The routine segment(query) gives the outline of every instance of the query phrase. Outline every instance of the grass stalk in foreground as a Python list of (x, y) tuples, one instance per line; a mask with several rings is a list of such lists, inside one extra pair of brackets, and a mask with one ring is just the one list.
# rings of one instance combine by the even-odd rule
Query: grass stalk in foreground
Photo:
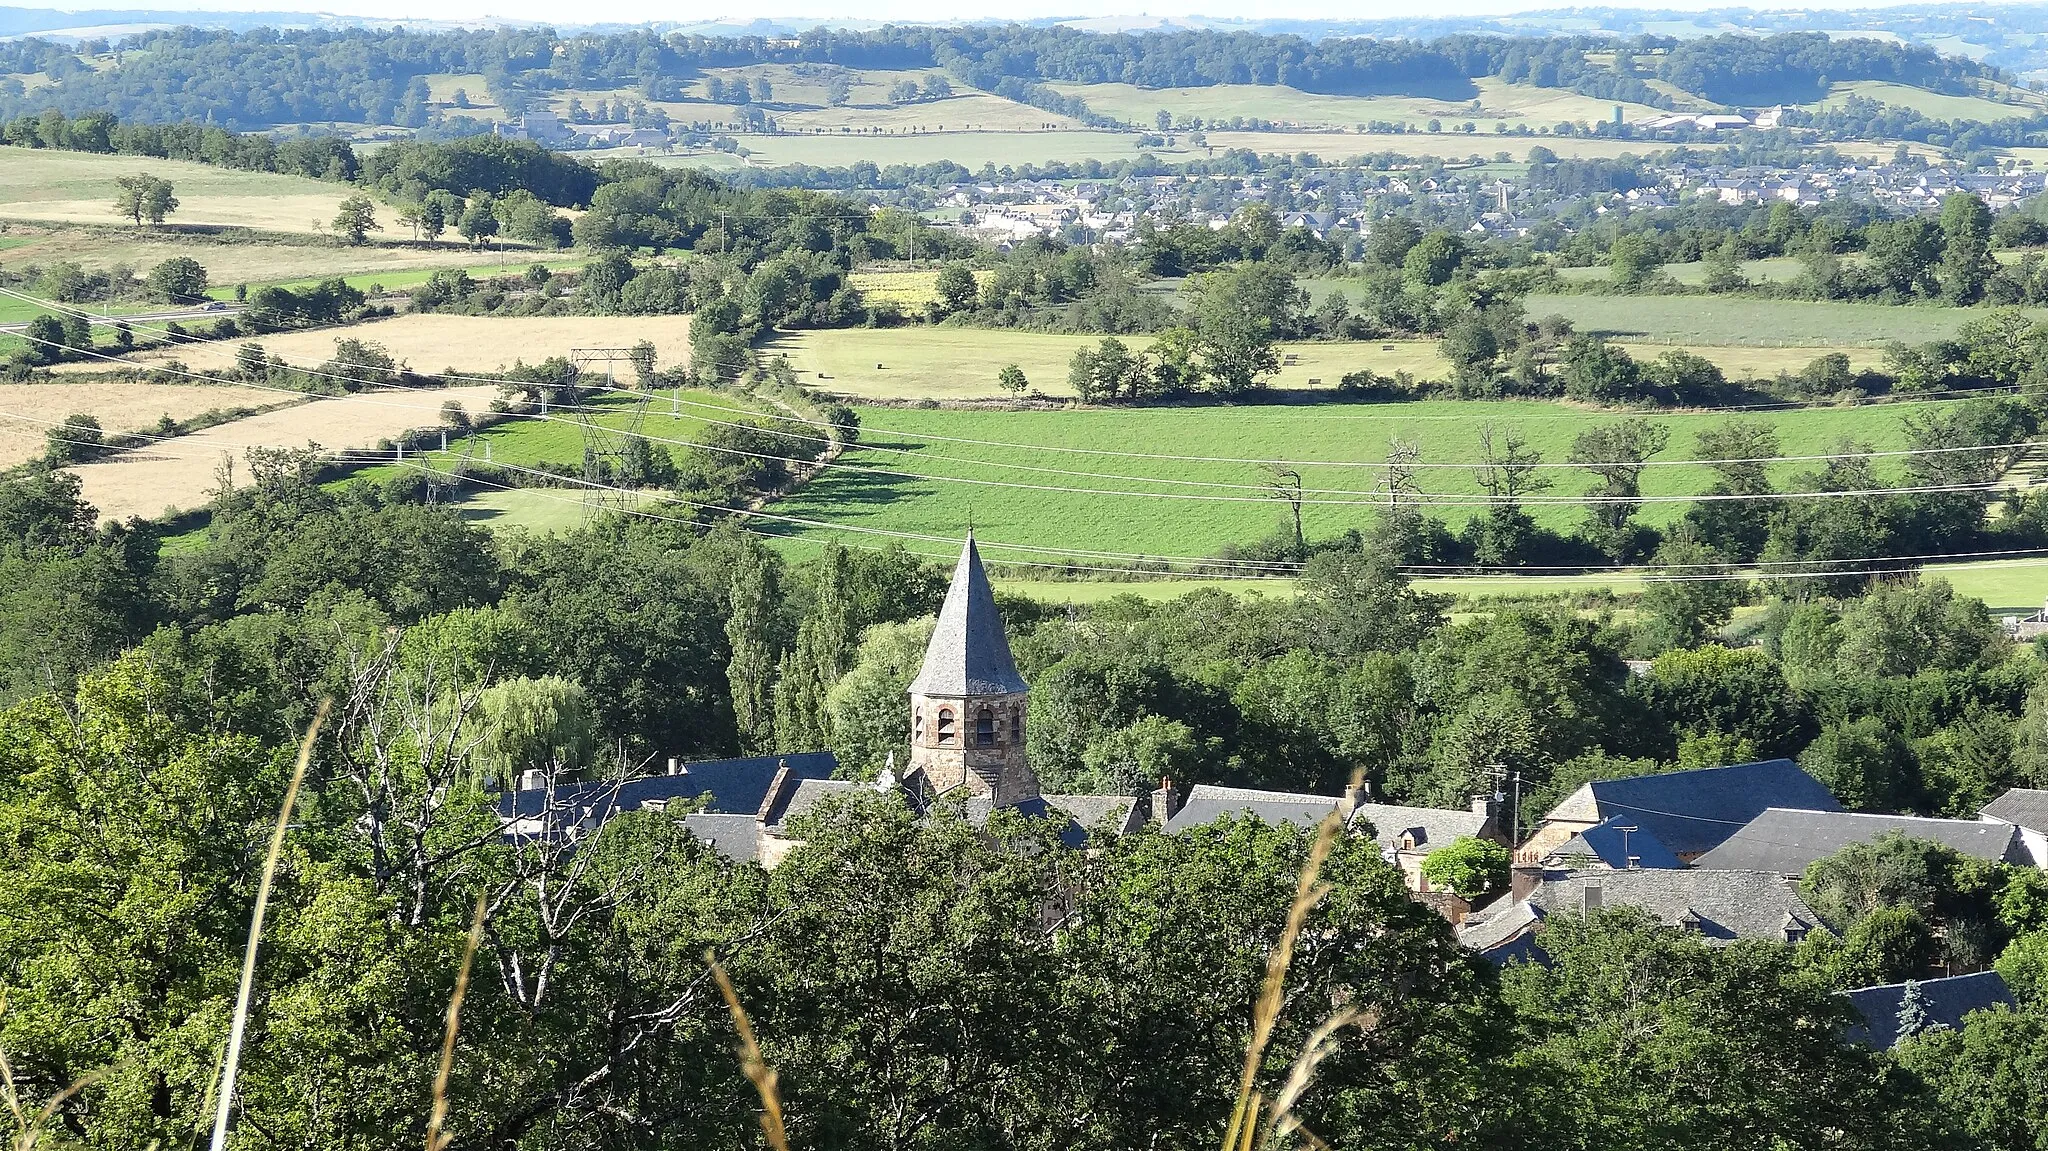
[[(1321, 881), (1320, 872), (1351, 814), (1348, 803), (1332, 810), (1321, 822), (1298, 882), (1297, 890), (1282, 932), (1268, 958), (1262, 990), (1254, 1010), (1253, 1026), (1233, 1112), (1222, 1143), (1222, 1151), (1248, 1151), (1254, 1145), (1264, 1100), (1254, 1089), (1257, 1075), (1284, 1003), (1284, 986), (1295, 946), (1309, 912), (1329, 894), (1331, 887)], [(1358, 794), (1363, 772), (1354, 772), (1350, 794)], [(1289, 1107), (1301, 1089), (1296, 1087), (1285, 1101)], [(1343, 1024), (1328, 1027), (1331, 1035)]]
[(776, 1072), (766, 1064), (758, 1046), (751, 1024), (727, 974), (711, 950), (707, 949), (704, 957), (732, 1015), (741, 1041), (739, 1051), (744, 1072), (759, 1092), (763, 1105), (761, 1124), (770, 1147), (778, 1151), (790, 1151), (784, 1128)]
[(485, 894), (480, 894), (455, 984), (447, 1010), (444, 1037), (439, 1066), (433, 1089), (433, 1102), (425, 1141), (426, 1151), (443, 1151), (453, 1140), (441, 1132), (447, 1113), (447, 1090), (451, 1072), (462, 1004), (465, 998), (474, 955), (479, 942), (486, 915), (487, 901)]
[(249, 1011), (262, 928), (276, 869), (293, 808), (309, 764), (312, 747), (331, 707), (331, 699), (322, 702), (302, 741), (278, 819), (274, 827), (256, 898), (226, 1055), (216, 1102), (216, 1113), (210, 1146), (212, 1151), (224, 1151), (234, 1099), (234, 1087)]

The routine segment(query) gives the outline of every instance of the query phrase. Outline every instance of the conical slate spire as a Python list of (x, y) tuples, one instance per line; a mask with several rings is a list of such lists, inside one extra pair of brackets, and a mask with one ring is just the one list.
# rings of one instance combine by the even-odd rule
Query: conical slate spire
[(1016, 668), (971, 531), (967, 537), (919, 674), (908, 690), (917, 695), (957, 698), (1024, 693), (1029, 690)]

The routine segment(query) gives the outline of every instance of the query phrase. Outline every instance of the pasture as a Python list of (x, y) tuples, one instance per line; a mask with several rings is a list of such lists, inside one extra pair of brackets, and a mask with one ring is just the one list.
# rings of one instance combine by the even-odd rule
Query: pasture
[[(623, 317), (490, 317), (431, 314), (406, 314), (348, 326), (278, 333), (254, 338), (271, 355), (298, 367), (313, 367), (332, 357), (337, 339), (356, 339), (380, 344), (398, 361), (426, 374), (451, 367), (464, 372), (488, 373), (510, 368), (519, 359), (532, 364), (553, 356), (567, 356), (573, 348), (628, 347), (644, 339), (655, 343), (659, 368), (687, 361), (689, 316)], [(196, 370), (222, 370), (232, 367), (242, 340), (179, 345), (133, 356), (132, 361), (146, 365), (176, 360)], [(56, 370), (105, 370), (92, 364), (69, 364)], [(631, 371), (622, 362), (614, 370), (623, 374)]]
[(121, 380), (43, 382), (30, 384), (0, 384), (0, 469), (11, 468), (41, 455), (49, 425), (79, 413), (93, 415), (108, 433), (148, 431), (164, 416), (179, 422), (215, 409), (270, 406), (292, 401), (268, 391), (229, 385), (191, 384), (154, 384)]
[[(1304, 524), (1310, 536), (1332, 536), (1371, 519), (1387, 443), (1396, 437), (1418, 441), (1426, 464), (1422, 488), (1443, 503), (1434, 510), (1456, 524), (1476, 513), (1478, 430), (1485, 423), (1516, 429), (1554, 465), (1563, 463), (1578, 433), (1621, 417), (1552, 403), (1446, 401), (1390, 404), (1160, 408), (1147, 410), (979, 411), (865, 408), (860, 446), (773, 510), (826, 523), (955, 536), (972, 520), (992, 562), (1031, 556), (1030, 547), (1097, 550), (1138, 555), (1198, 557), (1266, 536), (1281, 527), (1287, 511), (1268, 491), (1261, 460), (1292, 460), (1300, 469), (1307, 495)], [(1904, 442), (1901, 422), (1912, 406), (1753, 413), (1777, 427), (1783, 455), (1807, 455), (1834, 450), (1847, 438), (1884, 450)], [(1670, 523), (1713, 478), (1703, 465), (1651, 465), (1644, 478), (1645, 505), (1645, 522)], [(1540, 521), (1561, 529), (1580, 523), (1586, 513), (1572, 499), (1591, 484), (1577, 467), (1546, 468), (1555, 486), (1529, 506)], [(1665, 413), (1646, 417), (1671, 429), (1670, 461), (1694, 459), (1696, 430), (1727, 418), (1721, 413)], [(1809, 466), (1790, 462), (1775, 469), (1781, 484)], [(797, 535), (835, 534), (823, 528), (790, 528)], [(1898, 475), (1894, 462), (1878, 460), (1879, 474)]]
[[(15, 241), (3, 258), (12, 267), (68, 260), (98, 271), (122, 264), (142, 272), (169, 258), (192, 257), (207, 269), (210, 282), (219, 288), (336, 276), (369, 276), (389, 287), (423, 280), (436, 269), (463, 266), (476, 274), (495, 273), (502, 263), (517, 271), (535, 257), (530, 249), (478, 251), (461, 242), (342, 245), (307, 237), (297, 244), (281, 238), (236, 237), (234, 243), (211, 237), (135, 230), (107, 219), (98, 226), (19, 225), (3, 239)], [(397, 227), (387, 211), (379, 213), (388, 227)]]
[[(1561, 122), (1610, 120), (1615, 104), (1559, 89), (1546, 89), (1487, 77), (1476, 81), (1477, 97), (1461, 101), (1407, 96), (1351, 96), (1310, 93), (1282, 85), (1227, 84), (1204, 87), (1151, 89), (1125, 84), (1056, 83), (1049, 85), (1064, 94), (1081, 98), (1093, 111), (1150, 129), (1159, 110), (1168, 111), (1176, 121), (1197, 118), (1213, 123), (1241, 117), (1309, 127), (1353, 128), (1372, 121), (1398, 122), (1420, 131), (1433, 119), (1450, 128), (1469, 120), (1488, 133), (1496, 122), (1549, 127)], [(1658, 110), (1645, 105), (1623, 103), (1624, 114), (1631, 118), (1656, 114)]]
[[(898, 164), (919, 165), (949, 160), (974, 169), (993, 163), (998, 168), (1028, 163), (1111, 161), (1147, 154), (1178, 161), (1201, 156), (1200, 150), (1139, 147), (1136, 134), (1090, 130), (1054, 131), (964, 131), (950, 127), (945, 131), (857, 134), (833, 131), (810, 134), (733, 135), (751, 153), (744, 161), (750, 166), (808, 165), (839, 168), (867, 161), (883, 168)], [(707, 152), (671, 156), (649, 155), (645, 159), (663, 165), (731, 167), (739, 160), (724, 153)], [(638, 148), (576, 153), (586, 158), (641, 157)]]
[(324, 227), (353, 188), (299, 177), (233, 170), (194, 162), (0, 146), (0, 218), (28, 220), (118, 224), (112, 209), (116, 177), (146, 172), (170, 181), (181, 204), (168, 223), (179, 226), (241, 227), (268, 231), (312, 233), (316, 220)]
[(103, 519), (154, 518), (171, 511), (201, 507), (215, 488), (224, 467), (238, 484), (248, 477), (242, 458), (250, 447), (305, 447), (312, 442), (329, 449), (366, 448), (410, 429), (439, 425), (441, 404), (452, 399), (472, 411), (482, 411), (498, 393), (493, 385), (410, 391), (375, 391), (343, 397), (321, 398), (269, 411), (74, 468), (82, 482), (84, 499), (98, 508)]
[[(1014, 362), (1023, 370), (1033, 391), (1053, 398), (1073, 397), (1066, 377), (1074, 350), (1099, 343), (1101, 336), (1015, 330), (909, 326), (886, 329), (863, 328), (783, 333), (762, 346), (764, 356), (786, 355), (805, 386), (860, 399), (889, 400), (923, 399), (952, 400), (1007, 398), (995, 382), (1003, 367)], [(1335, 388), (1343, 374), (1363, 369), (1389, 377), (1404, 371), (1417, 380), (1444, 380), (1451, 370), (1434, 340), (1298, 341), (1281, 344), (1282, 363), (1270, 386), (1283, 389)], [(1797, 371), (1822, 354), (1843, 350), (1857, 369), (1879, 366), (1883, 355), (1877, 347), (1820, 343), (1788, 344), (1629, 343), (1629, 353), (1644, 360), (1681, 346), (1716, 363), (1731, 380), (1774, 376), (1781, 371)], [(1135, 352), (1150, 346), (1150, 335), (1119, 337)], [(1563, 309), (1531, 307), (1532, 318)], [(1549, 299), (1616, 299), (1611, 297), (1545, 297)]]
[[(1922, 305), (1898, 306), (1870, 303), (1776, 300), (1730, 296), (1529, 295), (1522, 302), (1529, 316), (1564, 315), (1581, 331), (1667, 343), (1745, 346), (1802, 345), (1880, 345), (1888, 341), (1923, 342), (1951, 336), (1964, 324), (1989, 314), (1983, 310)], [(2038, 316), (2048, 316), (2048, 310), (2035, 310)]]
[[(576, 413), (555, 409), (546, 416), (530, 415), (504, 420), (459, 441), (451, 441), (448, 451), (428, 451), (409, 457), (409, 463), (380, 464), (354, 474), (374, 480), (401, 473), (407, 466), (445, 472), (465, 457), (515, 467), (533, 467), (544, 464), (580, 464), (585, 456), (585, 431)], [(710, 420), (729, 420), (754, 416), (758, 409), (730, 395), (703, 390), (670, 389), (647, 393), (608, 392), (588, 402), (592, 419), (599, 427), (622, 430), (630, 425), (636, 408), (645, 403), (640, 432), (678, 455), (700, 439)], [(520, 500), (506, 497), (507, 515), (517, 509), (529, 519), (544, 519), (547, 505), (536, 497)], [(573, 489), (566, 494), (581, 503)]]
[(1871, 99), (1887, 105), (1907, 108), (1937, 119), (1993, 122), (2002, 119), (2035, 115), (2043, 110), (2044, 102), (2040, 97), (2008, 88), (2017, 101), (2012, 103), (1976, 96), (1958, 96), (1905, 85), (1878, 81), (1856, 81), (1834, 84), (1826, 98), (1809, 107), (1819, 109), (1839, 107), (1852, 98)]

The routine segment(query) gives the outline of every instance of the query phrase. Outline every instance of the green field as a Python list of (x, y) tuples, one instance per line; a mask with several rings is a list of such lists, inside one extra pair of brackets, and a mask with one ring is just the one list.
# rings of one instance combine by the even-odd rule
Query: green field
[[(419, 465), (444, 472), (466, 457), (482, 463), (488, 450), (490, 462), (518, 467), (530, 467), (545, 463), (579, 463), (584, 457), (584, 430), (572, 412), (556, 410), (548, 420), (517, 418), (503, 421), (464, 440), (452, 441), (448, 452), (428, 451), (416, 457)], [(660, 440), (698, 442), (709, 420), (741, 418), (756, 414), (756, 409), (729, 394), (671, 388), (653, 393), (641, 430), (644, 435)], [(600, 410), (593, 419), (601, 428), (622, 429), (629, 424), (637, 399), (615, 391), (590, 403)], [(379, 480), (408, 473), (407, 466), (394, 463), (358, 470), (351, 477)], [(728, 414), (706, 408), (679, 405), (677, 400), (724, 409)], [(681, 454), (687, 446), (670, 444), (671, 454)], [(534, 517), (544, 517), (538, 502), (530, 510)]]
[[(1451, 499), (1476, 495), (1477, 428), (1484, 420), (1519, 429), (1552, 462), (1562, 462), (1578, 432), (1619, 417), (1549, 403), (1444, 401), (1404, 404), (990, 412), (865, 407), (860, 445), (833, 468), (775, 507), (779, 513), (838, 524), (957, 537), (970, 520), (988, 542), (991, 562), (1018, 555), (996, 545), (1013, 544), (1155, 556), (1202, 556), (1264, 536), (1280, 527), (1285, 509), (1263, 491), (1264, 473), (1257, 463), (1152, 460), (1047, 450), (1071, 447), (1117, 453), (1298, 460), (1313, 504), (1303, 510), (1308, 534), (1328, 537), (1369, 521), (1377, 468), (1305, 461), (1379, 462), (1391, 436), (1419, 440), (1425, 461), (1441, 465), (1424, 473), (1423, 489)], [(1783, 453), (1801, 456), (1831, 450), (1849, 436), (1881, 449), (1901, 443), (1900, 421), (1912, 407), (1805, 410), (1760, 415), (1778, 426)], [(1651, 467), (1643, 484), (1649, 496), (1686, 496), (1706, 489), (1712, 476), (1703, 466)], [(1709, 413), (1650, 417), (1673, 428), (1669, 459), (1691, 458), (1697, 429), (1720, 418)], [(1567, 504), (1530, 508), (1545, 523), (1564, 529), (1583, 519), (1583, 508)], [(1559, 468), (1551, 497), (1568, 497), (1590, 486), (1582, 471)], [(1646, 505), (1645, 521), (1667, 523), (1683, 511), (1683, 501)], [(1435, 510), (1456, 523), (1474, 514), (1470, 506), (1444, 506)], [(940, 435), (992, 442), (996, 445), (948, 442)], [(1781, 482), (1805, 465), (1779, 466)], [(1897, 475), (1896, 466), (1879, 460), (1880, 474)]]
[(1985, 121), (2036, 115), (2044, 108), (2041, 97), (2014, 92), (2019, 103), (2009, 103), (1973, 96), (1957, 96), (1904, 85), (1877, 81), (1859, 81), (1833, 84), (1828, 98), (1808, 107), (1821, 108), (1839, 107), (1853, 97), (1876, 100), (1887, 105), (1907, 108), (1937, 119)]
[[(1925, 305), (1901, 306), (1866, 303), (1773, 300), (1728, 296), (1530, 295), (1522, 302), (1529, 316), (1564, 315), (1581, 331), (1670, 343), (1766, 346), (1776, 345), (1879, 344), (1892, 340), (1922, 342), (1949, 337), (1962, 325), (1986, 315), (1985, 311)], [(2035, 314), (2048, 318), (2048, 310), (2036, 310)]]
[[(1399, 122), (1421, 130), (1432, 119), (1452, 128), (1470, 119), (1484, 132), (1491, 132), (1496, 121), (1550, 127), (1561, 121), (1605, 120), (1611, 118), (1615, 104), (1560, 89), (1508, 83), (1489, 77), (1475, 81), (1479, 93), (1475, 99), (1447, 100), (1408, 96), (1353, 96), (1310, 93), (1282, 85), (1228, 84), (1200, 87), (1154, 89), (1125, 84), (1056, 83), (1048, 85), (1064, 94), (1081, 98), (1092, 111), (1149, 129), (1158, 111), (1167, 110), (1178, 120), (1197, 117), (1210, 122), (1242, 117), (1313, 127), (1351, 128), (1372, 121)], [(1632, 118), (1657, 114), (1659, 110), (1643, 105), (1623, 103), (1624, 116)]]

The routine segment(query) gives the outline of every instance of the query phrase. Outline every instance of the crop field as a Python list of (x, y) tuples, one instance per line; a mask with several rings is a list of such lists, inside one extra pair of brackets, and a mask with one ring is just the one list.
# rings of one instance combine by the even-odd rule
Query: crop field
[(95, 223), (119, 223), (111, 208), (116, 177), (145, 171), (171, 181), (181, 205), (169, 220), (174, 225), (234, 226), (285, 232), (312, 232), (314, 220), (324, 224), (334, 216), (340, 202), (354, 190), (301, 177), (231, 170), (198, 163), (138, 157), (0, 147), (0, 218)]
[[(628, 347), (644, 339), (656, 344), (658, 366), (665, 367), (687, 360), (689, 317), (488, 317), (430, 314), (410, 314), (343, 327), (278, 333), (255, 339), (271, 354), (299, 367), (311, 367), (332, 356), (337, 339), (351, 338), (382, 344), (394, 358), (421, 372), (438, 372), (447, 367), (484, 373), (510, 368), (517, 359), (533, 364), (552, 356), (567, 356), (573, 348)], [(136, 355), (131, 359), (144, 364), (176, 360), (196, 370), (221, 370), (232, 366), (241, 340), (188, 344)], [(56, 370), (95, 370), (92, 364), (67, 364)], [(629, 370), (621, 363), (615, 371)]]
[(1462, 160), (1476, 155), (1485, 160), (1505, 151), (1515, 161), (1523, 161), (1532, 147), (1541, 146), (1564, 158), (1614, 158), (1624, 155), (1642, 155), (1659, 149), (1655, 142), (1573, 136), (1520, 136), (1495, 134), (1492, 120), (1486, 120), (1472, 133), (1246, 132), (1217, 130), (1206, 133), (1207, 144), (1214, 149), (1249, 149), (1256, 153), (1312, 154), (1329, 163), (1357, 156), (1389, 152), (1407, 156)]
[[(1001, 412), (867, 408), (859, 447), (776, 508), (776, 512), (835, 524), (957, 536), (971, 519), (992, 562), (1021, 554), (1001, 545), (1081, 549), (1159, 556), (1202, 556), (1264, 536), (1281, 526), (1286, 509), (1268, 494), (1261, 459), (1294, 461), (1309, 493), (1303, 516), (1308, 534), (1327, 537), (1366, 523), (1374, 512), (1374, 488), (1390, 437), (1416, 440), (1427, 464), (1422, 488), (1449, 502), (1436, 510), (1456, 523), (1477, 512), (1467, 502), (1479, 492), (1470, 466), (1478, 457), (1478, 428), (1486, 423), (1518, 431), (1553, 464), (1564, 462), (1575, 435), (1618, 416), (1534, 401), (1385, 404)], [(1881, 450), (1902, 443), (1901, 420), (1916, 408), (1899, 405), (1755, 414), (1777, 426), (1784, 455), (1806, 455), (1835, 450), (1847, 438)], [(1645, 495), (1670, 501), (1645, 504), (1643, 519), (1652, 523), (1671, 522), (1713, 478), (1705, 466), (1683, 464), (1650, 466), (1644, 480)], [(1668, 459), (1694, 459), (1696, 430), (1726, 418), (1714, 412), (1648, 416), (1672, 430)], [(1589, 488), (1591, 478), (1577, 468), (1557, 467), (1549, 499), (1565, 499)], [(1569, 503), (1540, 506), (1529, 505), (1540, 521), (1565, 529), (1584, 519), (1583, 507)], [(1783, 483), (1808, 465), (1784, 464), (1776, 468)], [(1878, 473), (1896, 477), (1897, 465), (1880, 459)], [(1130, 458), (1133, 453), (1198, 460)]]
[(957, 84), (952, 97), (898, 104), (888, 101), (888, 87), (903, 80), (921, 84), (926, 76), (943, 73), (921, 71), (842, 71), (856, 79), (846, 104), (827, 106), (823, 71), (815, 79), (786, 84), (782, 77), (796, 75), (790, 66), (767, 66), (735, 69), (713, 69), (690, 87), (695, 100), (648, 100), (635, 89), (570, 89), (555, 94), (548, 105), (566, 119), (572, 98), (589, 110), (601, 101), (639, 103), (666, 113), (674, 123), (741, 124), (743, 106), (706, 100), (708, 76), (730, 81), (747, 78), (750, 85), (767, 76), (773, 89), (773, 101), (756, 101), (784, 131), (930, 131), (959, 130), (1032, 132), (1081, 126), (1075, 120)]
[[(388, 286), (398, 286), (397, 273), (418, 272), (420, 280), (443, 267), (467, 267), (479, 274), (496, 271), (503, 262), (516, 270), (535, 257), (529, 249), (477, 251), (460, 242), (350, 246), (312, 240), (301, 243), (251, 239), (228, 242), (173, 233), (136, 232), (107, 220), (99, 227), (22, 225), (0, 240), (18, 241), (3, 257), (11, 267), (71, 260), (89, 269), (105, 269), (121, 263), (143, 272), (166, 259), (180, 256), (191, 257), (207, 268), (210, 282), (217, 286), (252, 285), (339, 275), (395, 274), (382, 280)], [(384, 211), (386, 227), (397, 227)], [(552, 267), (559, 261), (544, 258)], [(0, 204), (0, 215), (10, 209)]]
[[(1753, 283), (1782, 283), (1796, 280), (1803, 273), (1803, 262), (1797, 257), (1769, 257), (1740, 261), (1739, 266), (1740, 273)], [(1695, 287), (1705, 284), (1707, 273), (1706, 262), (1695, 261), (1662, 265), (1661, 272), (1680, 284)], [(1611, 268), (1604, 264), (1583, 267), (1568, 267), (1557, 269), (1561, 278), (1571, 283), (1599, 283), (1611, 280)]]
[(74, 468), (82, 482), (84, 498), (100, 510), (103, 519), (155, 518), (171, 510), (196, 508), (205, 503), (223, 465), (231, 463), (237, 483), (248, 478), (241, 459), (249, 447), (303, 447), (312, 442), (326, 448), (365, 448), (410, 429), (438, 425), (442, 403), (452, 399), (473, 411), (483, 410), (498, 393), (493, 386), (408, 391), (385, 391), (318, 399), (273, 410)]
[[(1198, 117), (1211, 122), (1243, 117), (1304, 126), (1350, 128), (1372, 121), (1402, 122), (1421, 130), (1432, 118), (1452, 127), (1470, 119), (1487, 132), (1497, 120), (1550, 127), (1561, 121), (1597, 121), (1611, 118), (1614, 104), (1567, 91), (1504, 82), (1491, 77), (1478, 80), (1477, 109), (1473, 100), (1441, 100), (1424, 97), (1323, 95), (1277, 85), (1220, 85), (1204, 87), (1151, 89), (1125, 84), (1056, 83), (1049, 85), (1064, 94), (1079, 97), (1094, 111), (1149, 129), (1162, 108), (1178, 119)], [(1650, 106), (1623, 103), (1624, 114), (1631, 118), (1658, 113)]]
[(273, 406), (285, 401), (276, 393), (228, 385), (164, 385), (115, 380), (111, 381), (66, 381), (29, 384), (0, 384), (0, 469), (10, 468), (41, 455), (49, 424), (79, 413), (93, 415), (108, 433), (148, 430), (163, 416), (181, 421), (214, 409)]

